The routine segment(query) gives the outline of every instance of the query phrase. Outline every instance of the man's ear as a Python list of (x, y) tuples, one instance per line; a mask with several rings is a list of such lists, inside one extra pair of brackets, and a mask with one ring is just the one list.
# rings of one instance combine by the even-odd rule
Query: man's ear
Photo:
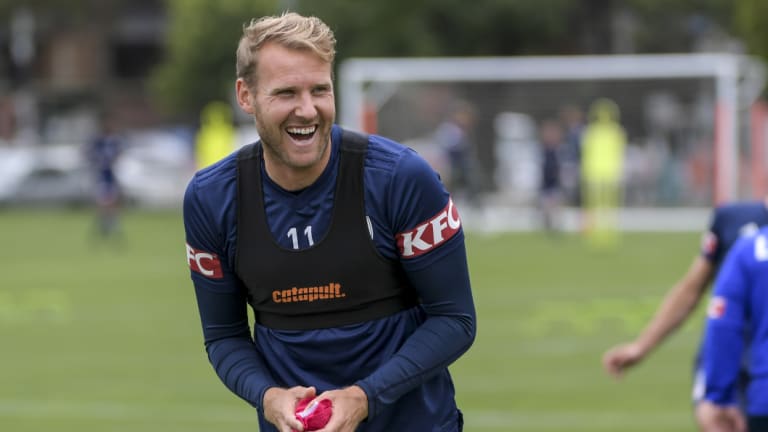
[(253, 107), (253, 97), (254, 97), (245, 81), (241, 78), (238, 78), (236, 82), (236, 90), (237, 100), (238, 104), (243, 111), (249, 114), (254, 114)]

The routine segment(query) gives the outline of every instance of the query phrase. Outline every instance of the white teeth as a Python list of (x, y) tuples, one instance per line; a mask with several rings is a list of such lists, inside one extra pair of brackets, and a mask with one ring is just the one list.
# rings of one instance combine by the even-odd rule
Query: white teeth
[(309, 135), (315, 132), (317, 127), (315, 126), (311, 126), (313, 127), (303, 127), (305, 128), (293, 127), (287, 128), (287, 132), (292, 134)]

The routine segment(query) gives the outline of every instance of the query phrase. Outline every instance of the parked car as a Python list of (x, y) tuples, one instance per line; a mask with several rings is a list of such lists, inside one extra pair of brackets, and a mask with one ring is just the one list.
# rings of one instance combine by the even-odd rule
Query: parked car
[(48, 146), (42, 147), (0, 148), (0, 205), (7, 206), (15, 205), (34, 206), (80, 206), (88, 204), (92, 199), (90, 174), (76, 148), (71, 146)]
[[(83, 154), (83, 144), (49, 145), (29, 147), (0, 147), (0, 206), (77, 206), (90, 204), (94, 196), (94, 174)], [(181, 205), (185, 188), (194, 171), (194, 166), (190, 144), (182, 135), (166, 130), (143, 130), (126, 133), (124, 147), (115, 166), (115, 174), (120, 185), (124, 201), (129, 205), (144, 207), (177, 207)]]
[(186, 187), (194, 172), (194, 163), (190, 143), (182, 136), (168, 130), (144, 130), (127, 134), (125, 147), (115, 166), (115, 171), (125, 199), (132, 204), (145, 207), (177, 207), (181, 205)]

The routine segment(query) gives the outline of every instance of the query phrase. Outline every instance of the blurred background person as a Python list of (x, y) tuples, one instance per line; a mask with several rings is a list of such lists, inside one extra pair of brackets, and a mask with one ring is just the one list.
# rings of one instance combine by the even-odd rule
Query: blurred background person
[(479, 204), (479, 192), (477, 182), (475, 146), (472, 141), (472, 131), (476, 122), (476, 108), (467, 101), (457, 101), (452, 107), (446, 119), (438, 125), (434, 133), (434, 139), (445, 154), (448, 162), (448, 176), (446, 180), (447, 188), (455, 199), (469, 202), (473, 204)]
[(214, 101), (207, 104), (201, 112), (201, 124), (195, 139), (195, 158), (198, 170), (210, 165), (220, 160), (232, 152), (235, 147), (235, 130), (233, 124), (233, 115), (232, 108), (226, 103), (219, 101)]
[[(712, 212), (708, 229), (703, 235), (700, 249), (687, 271), (668, 291), (653, 317), (634, 340), (613, 346), (604, 353), (602, 360), (606, 372), (616, 378), (622, 377), (624, 373), (644, 360), (650, 353), (679, 328), (692, 315), (713, 280), (728, 252), (740, 237), (752, 235), (761, 227), (768, 225), (768, 196), (762, 200), (730, 203), (716, 207)], [(699, 402), (703, 395), (703, 373), (701, 369), (701, 355), (697, 353), (694, 366), (693, 400), (696, 405), (695, 415), (702, 431), (707, 431), (712, 424), (711, 416), (701, 412)], [(733, 390), (743, 392), (743, 388)]]
[(627, 139), (624, 129), (619, 122), (620, 114), (618, 105), (610, 99), (600, 98), (590, 106), (589, 121), (583, 132), (581, 161), (583, 186), (582, 190), (585, 208), (585, 226), (587, 239), (591, 245), (598, 247), (611, 247), (618, 242), (618, 208), (622, 200), (622, 184), (624, 169), (624, 156)]
[(117, 132), (115, 126), (115, 120), (111, 114), (104, 114), (100, 120), (100, 130), (96, 137), (87, 144), (85, 151), (85, 159), (93, 171), (94, 187), (94, 195), (96, 210), (95, 232), (102, 238), (116, 237), (120, 235), (120, 203), (121, 194), (120, 185), (115, 172), (115, 166), (124, 148), (123, 138)]
[[(757, 235), (741, 239), (737, 242), (727, 256), (717, 278), (709, 304), (702, 351), (702, 399), (700, 411), (712, 425), (705, 432), (768, 432), (768, 292), (765, 288), (768, 284), (768, 228), (764, 227)], [(749, 364), (749, 373), (745, 378), (742, 367), (745, 361)], [(746, 391), (740, 395), (736, 389), (746, 386)], [(740, 405), (745, 409), (747, 427)]]
[(559, 232), (561, 228), (560, 214), (563, 197), (561, 167), (563, 133), (561, 125), (553, 119), (546, 119), (541, 124), (539, 131), (540, 157), (540, 176), (538, 204), (542, 228), (549, 233)]

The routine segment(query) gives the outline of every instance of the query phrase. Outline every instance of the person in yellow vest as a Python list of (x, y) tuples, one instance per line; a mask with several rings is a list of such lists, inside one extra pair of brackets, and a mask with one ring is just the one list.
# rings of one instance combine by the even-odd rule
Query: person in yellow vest
[(220, 160), (231, 153), (235, 148), (235, 132), (233, 124), (233, 116), (231, 107), (224, 102), (214, 101), (206, 105), (201, 113), (201, 125), (196, 136), (195, 143), (195, 158), (198, 169), (206, 167)]
[(590, 121), (584, 131), (582, 145), (582, 187), (584, 195), (585, 224), (584, 229), (590, 244), (600, 247), (610, 247), (618, 242), (618, 222), (617, 209), (622, 199), (621, 188), (623, 176), (625, 151), (627, 139), (625, 130), (620, 123), (620, 111), (616, 103), (608, 99), (602, 98), (595, 101), (590, 107), (589, 113)]

